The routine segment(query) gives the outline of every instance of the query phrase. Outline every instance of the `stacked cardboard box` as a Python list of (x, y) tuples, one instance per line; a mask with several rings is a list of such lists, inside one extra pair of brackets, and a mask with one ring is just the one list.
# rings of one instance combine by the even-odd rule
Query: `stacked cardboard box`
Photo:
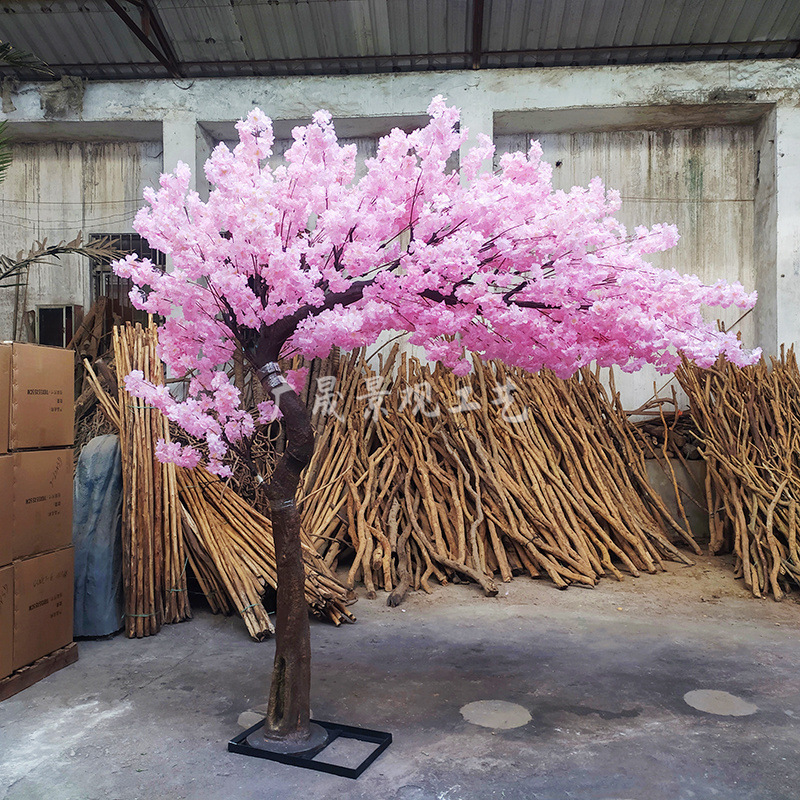
[(0, 680), (72, 642), (73, 614), (72, 488), (73, 472), (73, 353), (62, 349), (15, 343), (0, 344)]

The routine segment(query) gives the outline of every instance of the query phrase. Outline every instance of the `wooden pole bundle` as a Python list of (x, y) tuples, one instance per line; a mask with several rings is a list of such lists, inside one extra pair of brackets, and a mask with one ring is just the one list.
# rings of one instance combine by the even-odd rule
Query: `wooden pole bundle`
[(703, 456), (707, 465), (706, 491), (711, 536), (710, 549), (712, 553), (733, 551), (736, 556), (736, 573), (757, 598), (769, 594), (779, 601), (793, 584), (800, 585), (800, 554), (797, 543), (797, 510), (800, 492), (800, 374), (793, 349), (786, 352), (782, 346), (780, 358), (740, 369), (723, 360), (705, 371), (685, 362), (676, 374), (689, 399), (692, 413), (703, 440)]
[[(276, 588), (275, 556), (270, 523), (235, 492), (202, 468), (187, 470), (156, 461), (154, 447), (159, 438), (170, 441), (169, 425), (161, 413), (124, 392), (124, 377), (133, 369), (142, 369), (145, 378), (158, 385), (164, 382), (163, 366), (156, 354), (157, 332), (152, 322), (146, 329), (138, 325), (114, 329), (114, 354), (119, 376), (119, 395), (114, 399), (105, 390), (88, 360), (84, 361), (89, 381), (107, 418), (119, 428), (123, 457), (123, 573), (125, 592), (126, 633), (135, 637), (155, 634), (164, 622), (176, 622), (191, 616), (186, 593), (186, 569), (190, 566), (214, 613), (239, 613), (253, 638), (260, 640), (275, 632), (261, 601), (266, 587)], [(305, 537), (302, 546), (306, 568), (306, 596), (311, 612), (338, 625), (345, 619), (354, 619), (346, 607), (353, 600)]]
[(648, 482), (637, 438), (618, 402), (610, 402), (596, 376), (587, 371), (566, 383), (545, 372), (535, 375), (475, 360), (473, 374), (461, 380), (440, 367), (432, 370), (395, 348), (374, 371), (360, 352), (327, 359), (320, 367), (311, 415), (318, 432), (317, 450), (304, 478), (301, 494), (303, 526), (328, 565), (335, 567), (349, 558), (348, 588), (362, 581), (370, 597), (379, 589), (389, 592), (388, 604), (397, 605), (411, 587), (430, 591), (430, 579), (476, 582), (488, 596), (497, 593), (496, 579), (507, 581), (519, 572), (550, 578), (560, 589), (574, 583), (591, 586), (605, 573), (621, 579), (621, 568), (634, 575), (663, 569), (663, 558), (692, 563), (669, 539), (677, 536), (699, 553), (692, 535), (674, 521)]
[[(202, 468), (191, 470), (179, 468), (178, 477), (189, 551), (194, 572), (213, 609), (225, 612), (234, 610), (241, 615), (252, 637), (260, 641), (275, 632), (261, 601), (267, 586), (277, 589), (277, 580), (274, 547), (270, 520), (260, 514), (224, 483)], [(311, 612), (338, 625), (345, 619), (354, 619), (346, 607), (352, 598), (322, 561), (305, 535), (301, 533), (306, 572), (306, 598)]]
[[(385, 590), (390, 605), (400, 604), (410, 589), (431, 590), (431, 580), (476, 583), (489, 596), (497, 594), (497, 583), (520, 573), (548, 578), (561, 589), (573, 584), (593, 586), (601, 576), (657, 572), (665, 559), (692, 562), (672, 541), (677, 540), (700, 552), (690, 533), (673, 520), (647, 480), (641, 446), (617, 398), (609, 398), (595, 374), (586, 370), (567, 382), (545, 372), (535, 375), (476, 359), (472, 374), (460, 379), (441, 367), (431, 369), (396, 346), (373, 367), (359, 350), (313, 362), (304, 395), (317, 433), (315, 454), (304, 474), (297, 500), (301, 510), (307, 578), (306, 597), (313, 612), (336, 623), (351, 616), (345, 608), (357, 583), (363, 584), (369, 597)], [(153, 491), (159, 479), (145, 464), (145, 443), (152, 440), (156, 414), (127, 398), (119, 415), (128, 451), (127, 492), (129, 519), (139, 521), (130, 543), (130, 581), (141, 587), (141, 599), (129, 610), (132, 620), (146, 620), (159, 576), (156, 569), (144, 568), (157, 546), (144, 518), (174, 505), (187, 558), (214, 611), (240, 613), (254, 638), (268, 636), (272, 626), (259, 600), (266, 586), (276, 586), (270, 522), (228, 486), (201, 470), (179, 471), (176, 481), (180, 503), (169, 492)], [(159, 361), (129, 329), (117, 336), (116, 362), (122, 376), (141, 361)], [(114, 419), (115, 406), (86, 365), (103, 408)], [(233, 362), (236, 385), (249, 386), (242, 363)], [(338, 568), (347, 568), (343, 587), (333, 575)], [(134, 475), (139, 489), (133, 497)]]
[(168, 423), (160, 412), (128, 394), (124, 387), (124, 377), (135, 369), (141, 370), (147, 379), (157, 384), (164, 383), (163, 365), (156, 354), (157, 338), (156, 327), (151, 320), (146, 328), (138, 324), (115, 328), (113, 335), (114, 354), (119, 376), (117, 415), (108, 395), (101, 390), (100, 400), (110, 419), (119, 422), (123, 477), (123, 511), (122, 516), (123, 572), (126, 635), (137, 638), (157, 633), (163, 623), (178, 622), (191, 617), (186, 584), (186, 562), (174, 464), (161, 464), (155, 457), (155, 445), (159, 439), (170, 440)]

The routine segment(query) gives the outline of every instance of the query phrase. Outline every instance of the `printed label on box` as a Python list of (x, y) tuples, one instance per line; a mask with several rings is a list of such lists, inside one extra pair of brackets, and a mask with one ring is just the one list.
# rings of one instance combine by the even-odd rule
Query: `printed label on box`
[(65, 449), (20, 452), (13, 454), (13, 526), (12, 543), (13, 559), (22, 558), (67, 546), (71, 543), (72, 530), (73, 450)]
[(9, 444), (11, 450), (51, 447), (62, 447), (73, 443), (74, 352), (60, 348), (14, 343), (11, 356), (11, 390)]
[(18, 669), (48, 654), (72, 641), (74, 582), (74, 557), (73, 548), (69, 547), (58, 551), (16, 562), (14, 566), (14, 607), (13, 668)]

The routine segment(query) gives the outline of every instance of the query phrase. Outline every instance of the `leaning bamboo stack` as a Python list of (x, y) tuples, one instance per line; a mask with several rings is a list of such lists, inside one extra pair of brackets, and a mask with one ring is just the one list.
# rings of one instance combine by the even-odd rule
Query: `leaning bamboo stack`
[[(121, 378), (118, 383), (118, 415), (122, 456), (123, 484), (122, 536), (123, 548), (123, 576), (125, 607), (125, 628), (127, 636), (139, 638), (157, 633), (163, 624), (178, 622), (190, 617), (186, 579), (186, 558), (180, 521), (175, 466), (158, 462), (154, 455), (158, 439), (170, 440), (168, 423), (160, 412), (128, 394)], [(147, 380), (160, 385), (164, 380), (163, 365), (156, 353), (157, 329), (151, 320), (147, 328), (139, 324), (114, 328), (113, 340), (115, 360), (120, 378), (139, 369)]]
[[(260, 514), (223, 482), (202, 468), (190, 470), (178, 468), (179, 489), (184, 511), (184, 526), (192, 569), (213, 610), (224, 613), (235, 611), (242, 617), (252, 637), (259, 641), (274, 633), (274, 628), (261, 601), (267, 588), (277, 589), (276, 562), (270, 520)], [(301, 543), (306, 569), (305, 597), (312, 613), (337, 625), (355, 617), (346, 609), (352, 598), (318, 555), (305, 535), (301, 533)]]
[(703, 439), (702, 453), (707, 465), (706, 495), (709, 512), (711, 553), (735, 552), (737, 574), (756, 597), (771, 595), (779, 601), (793, 585), (800, 586), (800, 551), (798, 547), (798, 505), (800, 501), (800, 374), (793, 349), (786, 351), (782, 346), (780, 357), (741, 369), (721, 359), (713, 368), (703, 370), (685, 362), (676, 374), (690, 401), (692, 414)]
[[(191, 616), (186, 595), (186, 566), (190, 567), (214, 613), (239, 613), (253, 639), (260, 640), (275, 632), (262, 600), (267, 587), (278, 588), (270, 520), (257, 512), (231, 488), (200, 467), (191, 471), (156, 461), (154, 447), (159, 438), (170, 441), (169, 425), (161, 413), (124, 392), (124, 377), (133, 369), (141, 369), (148, 380), (163, 385), (163, 366), (156, 354), (156, 329), (152, 324), (147, 328), (127, 326), (114, 331), (115, 361), (120, 374), (118, 398), (108, 395), (88, 359), (84, 363), (90, 383), (107, 418), (120, 430), (123, 458), (123, 535), (126, 629), (132, 637), (156, 633), (162, 622), (174, 622)], [(355, 619), (347, 608), (354, 598), (324, 563), (304, 534), (302, 543), (306, 574), (306, 598), (312, 613), (335, 624)]]
[(317, 448), (301, 487), (302, 524), (329, 567), (347, 565), (347, 587), (363, 582), (369, 597), (384, 589), (390, 605), (399, 604), (411, 588), (430, 591), (430, 580), (476, 582), (488, 596), (497, 593), (497, 579), (508, 582), (515, 573), (547, 577), (561, 589), (573, 584), (592, 586), (605, 574), (620, 579), (624, 570), (633, 575), (664, 569), (664, 558), (691, 564), (673, 538), (700, 552), (690, 532), (673, 520), (647, 480), (641, 448), (622, 408), (607, 396), (597, 377), (588, 371), (567, 382), (547, 372), (533, 375), (476, 359), (472, 375), (460, 379), (441, 367), (432, 370), (396, 348), (373, 369), (360, 351), (326, 360), (320, 367), (311, 415), (318, 432)]
[[(175, 507), (176, 487), (174, 466), (159, 464), (154, 457), (154, 443), (160, 436), (169, 439), (169, 431), (163, 419), (148, 409), (125, 392), (120, 382), (117, 397), (109, 395), (88, 358), (83, 360), (88, 380), (106, 417), (119, 432), (123, 459), (123, 579), (126, 632), (130, 637), (154, 634), (164, 622), (177, 622), (191, 617), (186, 584), (186, 557)], [(151, 325), (144, 329), (140, 326), (114, 331), (114, 351), (128, 370), (134, 362), (144, 361), (142, 353), (148, 350), (147, 366), (152, 367), (156, 347), (155, 328)], [(148, 377), (163, 379), (163, 368), (156, 358), (157, 365)], [(148, 487), (151, 493), (143, 497), (141, 490)], [(115, 377), (110, 383), (118, 385)]]
[[(431, 369), (396, 347), (372, 366), (360, 349), (313, 362), (305, 395), (317, 434), (315, 453), (297, 493), (303, 532), (309, 536), (304, 553), (309, 580), (306, 593), (313, 611), (336, 622), (348, 617), (345, 606), (357, 584), (363, 584), (369, 597), (385, 590), (389, 605), (398, 605), (412, 588), (431, 592), (431, 581), (476, 583), (488, 595), (497, 594), (497, 583), (521, 574), (545, 578), (561, 589), (574, 584), (592, 586), (602, 577), (662, 571), (666, 559), (692, 563), (678, 543), (700, 552), (689, 530), (672, 519), (648, 481), (638, 438), (617, 398), (608, 395), (596, 375), (587, 370), (566, 382), (545, 371), (536, 375), (475, 359), (472, 375), (460, 379), (441, 367)], [(270, 621), (257, 607), (265, 587), (275, 585), (269, 521), (238, 496), (248, 480), (241, 467), (231, 484), (238, 494), (201, 471), (180, 474), (182, 526), (192, 569), (215, 610), (240, 612), (255, 639), (270, 633)], [(234, 378), (246, 387), (243, 365), (233, 364)], [(342, 570), (343, 589), (335, 579), (335, 571)], [(275, 459), (266, 454), (264, 474)], [(253, 403), (259, 398), (250, 381)]]

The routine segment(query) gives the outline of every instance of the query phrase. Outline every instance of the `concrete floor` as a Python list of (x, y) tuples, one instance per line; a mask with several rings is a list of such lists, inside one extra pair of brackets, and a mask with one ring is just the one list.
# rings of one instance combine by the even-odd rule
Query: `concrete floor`
[[(292, 798), (382, 800), (567, 800), (733, 800), (796, 800), (800, 795), (800, 649), (798, 604), (750, 600), (717, 560), (703, 559), (694, 568), (671, 566), (668, 574), (560, 592), (546, 584), (521, 578), (502, 586), (498, 599), (483, 599), (472, 586), (449, 586), (430, 596), (415, 594), (399, 609), (387, 609), (382, 598), (356, 603), (357, 624), (337, 629), (320, 623), (312, 626), (315, 663), (314, 712), (318, 718), (391, 731), (395, 741), (357, 782), (225, 752), (241, 712), (264, 701), (273, 645), (251, 643), (240, 621), (199, 611), (192, 622), (168, 627), (151, 639), (81, 642), (80, 661), (0, 705), (0, 799), (11, 800), (264, 800)], [(501, 731), (466, 722), (459, 709), (478, 700), (503, 700), (524, 706), (533, 717), (525, 726)], [(720, 716), (690, 708), (683, 695), (698, 688), (726, 691), (758, 707), (751, 716)]]

